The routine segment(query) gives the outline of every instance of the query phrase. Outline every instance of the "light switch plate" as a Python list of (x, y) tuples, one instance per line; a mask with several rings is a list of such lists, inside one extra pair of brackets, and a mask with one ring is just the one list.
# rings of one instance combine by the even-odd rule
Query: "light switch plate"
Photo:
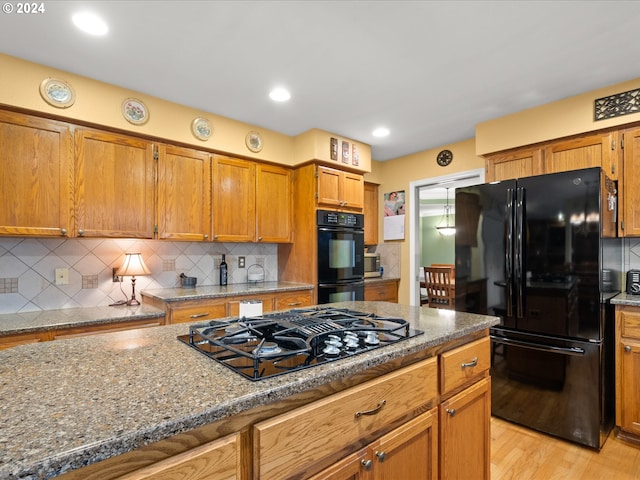
[(67, 268), (56, 268), (55, 271), (55, 284), (58, 285), (65, 285), (69, 284), (69, 269)]

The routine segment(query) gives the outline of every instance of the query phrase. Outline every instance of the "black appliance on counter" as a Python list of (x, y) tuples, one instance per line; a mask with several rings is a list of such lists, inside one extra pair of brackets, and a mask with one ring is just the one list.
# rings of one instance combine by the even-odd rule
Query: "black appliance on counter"
[(317, 210), (318, 287), (318, 304), (330, 303), (344, 301), (364, 301), (364, 215), (322, 210)]
[[(612, 426), (614, 418), (614, 310), (609, 300), (618, 293), (622, 254), (620, 238), (605, 238), (602, 230), (615, 232), (615, 184), (606, 178), (599, 167), (456, 189), (456, 310), (477, 313), (490, 313), (501, 317), (501, 324), (491, 329), (492, 415), (596, 449), (601, 448)], [(481, 280), (486, 287), (482, 301), (464, 295), (464, 286)]]
[(296, 309), (286, 312), (266, 314), (261, 316), (219, 320), (212, 320), (206, 323), (190, 326), (190, 334), (177, 337), (183, 342), (250, 380), (255, 381), (319, 365), (383, 347), (422, 334), (422, 331), (411, 328), (408, 322), (402, 319), (338, 308), (324, 307), (311, 307), (304, 309)]

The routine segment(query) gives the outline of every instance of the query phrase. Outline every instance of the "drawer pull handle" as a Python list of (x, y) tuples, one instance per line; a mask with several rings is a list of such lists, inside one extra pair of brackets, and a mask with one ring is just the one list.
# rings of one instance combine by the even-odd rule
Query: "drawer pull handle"
[(454, 409), (446, 409), (446, 411), (451, 417), (455, 416), (456, 410)]
[(291, 302), (286, 305), (288, 306), (296, 306), (301, 305), (302, 302)]
[(196, 314), (191, 315), (190, 318), (199, 318), (204, 317), (209, 315), (209, 313), (207, 311), (206, 313)]
[(355, 413), (355, 417), (358, 418), (364, 415), (374, 415), (378, 413), (383, 407), (386, 403), (386, 400), (381, 400), (376, 407), (370, 410), (359, 412), (361, 411), (359, 411)]
[(628, 345), (624, 347), (625, 352), (630, 352), (632, 351), (632, 347)]
[(478, 357), (476, 357), (470, 362), (461, 364), (461, 368), (469, 368), (477, 366), (478, 362)]
[(370, 471), (372, 467), (372, 461), (370, 460), (362, 460), (362, 462), (361, 462), (365, 470)]
[(380, 452), (376, 451), (375, 454), (378, 459), (380, 462), (384, 462), (386, 455), (384, 451)]

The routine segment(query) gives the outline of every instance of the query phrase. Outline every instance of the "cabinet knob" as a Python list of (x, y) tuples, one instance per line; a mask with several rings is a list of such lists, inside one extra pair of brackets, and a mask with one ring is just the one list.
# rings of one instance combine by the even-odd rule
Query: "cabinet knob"
[(78, 235), (82, 236), (85, 233), (83, 229), (79, 229), (78, 231)]
[(62, 236), (63, 235), (67, 235), (67, 230), (66, 228), (62, 228), (60, 232)]
[(455, 415), (456, 411), (455, 409), (446, 409), (446, 411), (452, 418)]
[(628, 345), (627, 344), (624, 348), (625, 353), (626, 352), (630, 352), (632, 351), (632, 347)]
[(370, 460), (362, 460), (362, 462), (361, 463), (365, 470), (369, 471), (372, 467), (372, 461)]
[(375, 454), (378, 459), (380, 462), (384, 462), (386, 455), (384, 451), (380, 452), (376, 451)]
[(258, 239), (258, 241), (262, 241), (263, 237), (259, 236)]
[(205, 240), (209, 238), (209, 235), (205, 234), (204, 233), (204, 238)]

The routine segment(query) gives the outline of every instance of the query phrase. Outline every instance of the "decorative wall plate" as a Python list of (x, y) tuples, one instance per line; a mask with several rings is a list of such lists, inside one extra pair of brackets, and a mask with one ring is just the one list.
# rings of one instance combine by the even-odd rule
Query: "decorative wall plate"
[(247, 148), (251, 151), (256, 153), (261, 151), (263, 146), (263, 140), (260, 134), (254, 131), (250, 131), (246, 136), (245, 141)]
[(145, 123), (148, 121), (149, 115), (148, 110), (145, 104), (140, 100), (133, 98), (127, 98), (122, 104), (122, 114), (126, 120), (133, 124), (140, 125)]
[(451, 151), (449, 150), (442, 150), (442, 151), (438, 153), (437, 158), (436, 160), (438, 165), (443, 166), (447, 166), (451, 163), (453, 159), (453, 155)]
[(72, 105), (75, 100), (75, 94), (73, 89), (67, 82), (53, 78), (47, 78), (39, 85), (40, 93), (43, 99), (49, 104), (58, 108), (66, 108)]
[(200, 117), (194, 119), (191, 125), (191, 129), (194, 136), (198, 139), (204, 141), (208, 140), (211, 136), (213, 132), (210, 122), (207, 119)]

